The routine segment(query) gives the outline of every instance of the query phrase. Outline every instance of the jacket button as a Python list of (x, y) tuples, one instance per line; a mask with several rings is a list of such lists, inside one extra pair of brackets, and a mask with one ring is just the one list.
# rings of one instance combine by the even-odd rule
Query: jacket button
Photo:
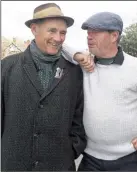
[(42, 133), (40, 131), (35, 133), (34, 134), (34, 135), (32, 136), (37, 137)]
[(34, 137), (38, 137), (38, 134), (34, 134)]
[(34, 164), (35, 168), (37, 166), (39, 162), (37, 161), (35, 161)]
[(44, 105), (40, 104), (39, 107), (39, 108), (43, 109), (41, 108), (44, 108)]

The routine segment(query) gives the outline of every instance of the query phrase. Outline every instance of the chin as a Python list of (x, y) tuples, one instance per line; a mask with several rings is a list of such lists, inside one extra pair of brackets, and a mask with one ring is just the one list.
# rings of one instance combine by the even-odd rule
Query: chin
[(89, 48), (89, 52), (90, 52), (94, 55), (96, 56), (98, 53), (95, 48)]
[(47, 51), (47, 52), (49, 55), (53, 55), (57, 54), (59, 50), (49, 50), (51, 51)]
[(95, 54), (95, 52), (93, 48), (89, 48), (89, 52), (92, 52), (90, 53)]

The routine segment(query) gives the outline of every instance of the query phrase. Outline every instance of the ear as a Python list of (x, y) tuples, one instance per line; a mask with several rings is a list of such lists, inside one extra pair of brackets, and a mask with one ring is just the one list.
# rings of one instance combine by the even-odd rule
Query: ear
[(31, 29), (31, 31), (34, 36), (38, 35), (38, 31), (39, 29), (37, 24), (33, 23), (32, 23), (30, 27)]
[(116, 43), (119, 37), (119, 32), (117, 31), (115, 31), (110, 34), (113, 36), (111, 36), (113, 44), (115, 41)]

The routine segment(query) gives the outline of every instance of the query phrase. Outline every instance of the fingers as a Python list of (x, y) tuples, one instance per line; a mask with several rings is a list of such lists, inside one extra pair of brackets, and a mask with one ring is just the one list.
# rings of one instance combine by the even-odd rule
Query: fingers
[(133, 139), (132, 142), (134, 145), (137, 141), (137, 137)]
[(134, 138), (132, 141), (132, 143), (135, 149), (137, 150), (137, 138)]
[(94, 71), (94, 69), (95, 65), (93, 64), (89, 64), (85, 65), (82, 65), (84, 66), (80, 65), (88, 72), (90, 72)]
[(134, 148), (137, 150), (137, 141), (134, 145), (133, 143)]
[(93, 72), (94, 71), (94, 67), (95, 67), (93, 56), (92, 58), (90, 54), (86, 55), (88, 54), (78, 53), (76, 54), (75, 54), (74, 58), (80, 65), (85, 71), (89, 72)]
[(83, 57), (80, 61), (81, 64), (83, 65), (87, 65), (91, 63), (91, 58), (88, 54), (88, 57), (87, 55), (83, 55)]
[(76, 53), (73, 58), (73, 59), (79, 63), (81, 62), (79, 61), (83, 61), (85, 57), (85, 55), (81, 53)]
[(93, 59), (92, 58), (88, 56), (89, 57), (85, 59), (80, 61), (80, 63), (81, 67), (82, 67), (88, 72), (93, 72), (94, 70), (95, 65)]
[(136, 138), (132, 140), (132, 143), (136, 150), (137, 148), (137, 138)]

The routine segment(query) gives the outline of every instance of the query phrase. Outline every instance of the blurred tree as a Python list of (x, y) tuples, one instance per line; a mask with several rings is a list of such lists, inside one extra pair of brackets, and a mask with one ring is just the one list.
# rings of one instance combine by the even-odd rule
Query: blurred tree
[[(30, 43), (30, 40), (24, 41), (21, 39), (17, 37), (13, 37), (12, 40), (9, 39), (2, 36), (2, 40), (1, 53), (1, 59), (8, 55), (10, 55), (10, 52), (13, 47), (15, 50), (17, 46), (17, 49), (21, 50), (19, 51), (24, 51)], [(15, 53), (19, 53), (17, 52), (15, 51)], [(12, 48), (11, 47), (12, 45)]]
[(133, 56), (137, 57), (137, 23), (133, 23), (135, 24), (132, 24), (124, 30), (124, 34), (123, 34), (121, 39), (120, 44), (123, 48), (124, 51), (129, 54)]
[(4, 52), (5, 50), (9, 45), (11, 41), (10, 40), (5, 38), (6, 37), (2, 37), (2, 41), (1, 50), (1, 60), (4, 56)]

